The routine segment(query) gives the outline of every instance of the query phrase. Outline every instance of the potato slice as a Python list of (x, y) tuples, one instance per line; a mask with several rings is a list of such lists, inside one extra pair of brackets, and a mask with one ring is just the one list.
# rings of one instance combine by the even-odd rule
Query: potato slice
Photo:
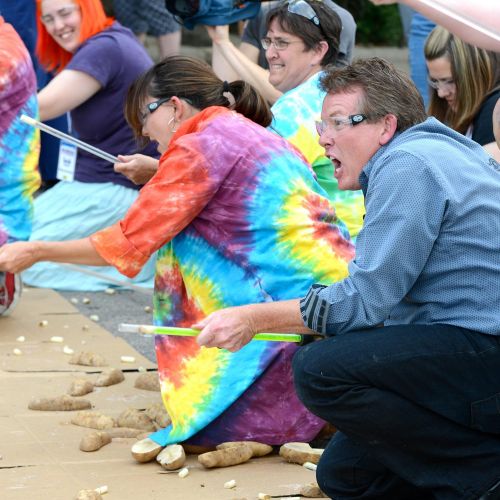
[(317, 448), (312, 448), (308, 443), (296, 442), (292, 442), (284, 444), (280, 448), (279, 455), (289, 462), (302, 465), (307, 462), (317, 464), (324, 450)]
[(168, 446), (167, 446), (157, 455), (156, 460), (164, 469), (169, 470), (175, 470), (179, 469), (184, 466), (186, 459), (185, 453), (182, 445), (178, 444), (173, 444)]
[(149, 438), (145, 438), (140, 441), (138, 441), (132, 446), (131, 451), (132, 455), (137, 462), (144, 463), (151, 461), (156, 458), (161, 451), (164, 447), (158, 444)]

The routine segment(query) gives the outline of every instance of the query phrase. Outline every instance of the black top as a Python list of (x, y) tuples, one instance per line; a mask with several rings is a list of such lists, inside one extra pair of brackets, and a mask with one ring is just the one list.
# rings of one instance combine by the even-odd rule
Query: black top
[(472, 134), (472, 139), (481, 145), (485, 145), (495, 141), (495, 138), (493, 134), (493, 127), (492, 120), (493, 110), (497, 101), (500, 97), (500, 88), (497, 89), (488, 94), (483, 102), (472, 123), (473, 127)]

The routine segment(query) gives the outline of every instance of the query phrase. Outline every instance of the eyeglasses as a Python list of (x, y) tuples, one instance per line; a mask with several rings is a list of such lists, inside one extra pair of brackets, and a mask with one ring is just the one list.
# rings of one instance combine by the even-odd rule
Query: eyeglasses
[(368, 119), (368, 116), (361, 114), (356, 114), (346, 117), (329, 117), (325, 120), (315, 122), (317, 133), (321, 136), (330, 126), (337, 132), (342, 130), (347, 126), (354, 126), (358, 125), (364, 121)]
[(320, 27), (320, 22), (318, 17), (316, 13), (309, 3), (306, 2), (306, 0), (291, 0), (288, 4), (288, 12), (304, 17), (315, 24), (316, 26)]
[(139, 117), (142, 124), (143, 125), (144, 125), (147, 119), (147, 117), (155, 111), (162, 105), (171, 100), (171, 96), (167, 98), (161, 98), (146, 105), (146, 109), (144, 112), (140, 113), (140, 117)]
[(448, 89), (448, 90), (454, 87), (455, 87), (455, 81), (452, 79), (442, 79), (444, 80), (431, 79), (429, 76), (427, 80), (429, 86), (434, 89), (437, 90), (441, 89), (445, 90)]
[(288, 41), (278, 38), (274, 40), (268, 37), (261, 38), (261, 44), (264, 50), (268, 50), (272, 46), (278, 51), (282, 51), (287, 49), (290, 44), (297, 43), (302, 43), (301, 40), (292, 41)]
[(69, 5), (63, 7), (59, 9), (53, 14), (47, 14), (40, 17), (41, 22), (46, 26), (51, 26), (55, 23), (56, 17), (64, 21), (68, 18), (77, 10), (79, 10), (79, 5)]

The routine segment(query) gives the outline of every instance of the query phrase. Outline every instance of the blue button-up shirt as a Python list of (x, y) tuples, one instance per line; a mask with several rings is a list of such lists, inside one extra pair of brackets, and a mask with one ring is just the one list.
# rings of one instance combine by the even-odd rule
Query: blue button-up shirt
[(309, 328), (328, 335), (385, 324), (450, 324), (489, 334), (500, 335), (500, 166), (475, 143), (432, 118), (424, 122), (397, 135), (377, 152), (365, 166), (359, 178), (365, 196), (366, 216), (357, 240), (355, 259), (349, 265), (350, 276), (344, 281), (327, 286), (316, 284), (300, 302), (304, 322)]

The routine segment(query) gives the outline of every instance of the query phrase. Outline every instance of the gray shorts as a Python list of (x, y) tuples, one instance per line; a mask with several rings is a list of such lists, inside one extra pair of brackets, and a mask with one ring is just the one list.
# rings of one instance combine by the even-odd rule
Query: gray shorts
[(172, 14), (166, 9), (164, 0), (113, 0), (113, 4), (116, 18), (121, 24), (129, 28), (136, 34), (147, 34), (155, 37), (166, 34), (176, 32), (180, 29), (180, 25), (175, 20)]

